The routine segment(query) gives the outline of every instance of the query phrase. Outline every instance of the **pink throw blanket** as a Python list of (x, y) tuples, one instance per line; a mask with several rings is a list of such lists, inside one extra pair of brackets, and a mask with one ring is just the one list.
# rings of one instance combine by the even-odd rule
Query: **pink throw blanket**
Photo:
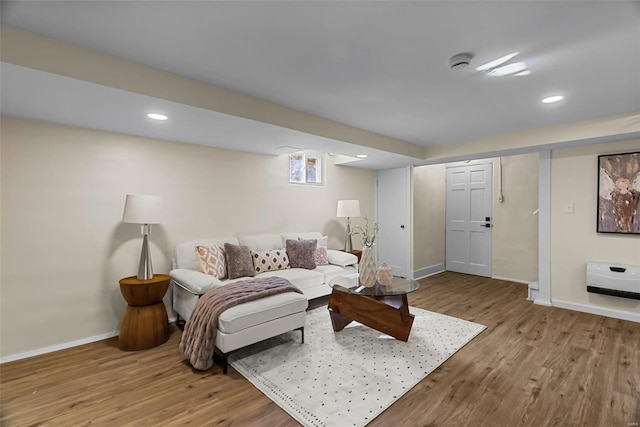
[(279, 293), (292, 292), (303, 293), (286, 279), (279, 277), (269, 277), (267, 278), (250, 279), (236, 282), (213, 289), (204, 294), (198, 301), (191, 317), (185, 325), (179, 348), (183, 355), (187, 357), (194, 368), (200, 370), (206, 370), (212, 367), (218, 323), (218, 316), (226, 310), (236, 305), (255, 300)]

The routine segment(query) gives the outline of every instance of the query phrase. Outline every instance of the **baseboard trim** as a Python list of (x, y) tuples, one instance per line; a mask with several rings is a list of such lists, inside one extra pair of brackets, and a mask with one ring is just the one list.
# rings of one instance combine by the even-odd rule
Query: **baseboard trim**
[(492, 279), (508, 281), (518, 283), (525, 284), (529, 285), (528, 284), (532, 282), (523, 280), (511, 278), (498, 276), (492, 276)]
[(417, 280), (425, 278), (445, 271), (445, 265), (442, 263), (420, 269), (413, 272), (413, 276), (414, 280)]
[(554, 299), (552, 302), (552, 306), (565, 309), (599, 315), (629, 321), (640, 323), (640, 314), (636, 314), (618, 310), (589, 305)]
[[(110, 332), (77, 340), (30, 351), (7, 356), (0, 358), (0, 364), (11, 362), (53, 352), (70, 348), (115, 337), (119, 335), (119, 330)], [(177, 319), (176, 315), (168, 318), (169, 323), (174, 323)]]
[(110, 332), (69, 342), (43, 348), (30, 351), (7, 356), (0, 358), (0, 364), (28, 358), (61, 350), (111, 338), (119, 335), (119, 330)]
[(548, 307), (552, 307), (553, 306), (551, 302), (548, 300), (540, 299), (536, 299), (532, 302), (534, 302), (534, 304)]

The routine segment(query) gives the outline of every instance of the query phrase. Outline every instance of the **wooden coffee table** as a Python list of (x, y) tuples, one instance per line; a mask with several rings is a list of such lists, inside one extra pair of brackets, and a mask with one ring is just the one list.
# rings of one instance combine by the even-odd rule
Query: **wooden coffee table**
[(412, 279), (394, 278), (392, 284), (385, 286), (377, 283), (372, 287), (359, 286), (357, 274), (333, 278), (329, 283), (333, 290), (329, 299), (328, 306), (334, 331), (340, 331), (353, 321), (358, 322), (402, 341), (407, 341), (413, 324), (414, 315), (410, 314), (407, 298), (407, 294), (413, 292), (419, 288), (419, 284)]

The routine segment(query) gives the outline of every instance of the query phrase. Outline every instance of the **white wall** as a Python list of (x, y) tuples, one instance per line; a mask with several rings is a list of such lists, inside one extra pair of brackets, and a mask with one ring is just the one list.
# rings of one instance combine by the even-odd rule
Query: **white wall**
[(339, 248), (343, 242), (345, 223), (335, 217), (337, 199), (359, 199), (363, 211), (373, 218), (375, 192), (373, 172), (333, 165), (331, 156), (325, 156), (325, 186), (289, 185), (287, 157), (267, 156), (11, 118), (3, 118), (1, 126), (1, 239), (0, 337), (2, 357), (28, 352), (118, 331), (125, 305), (118, 286), (118, 279), (136, 274), (141, 246), (140, 226), (120, 222), (126, 193), (163, 195), (166, 206), (166, 221), (153, 228), (150, 242), (155, 273), (168, 272), (175, 243), (195, 238), (250, 233), (318, 230), (330, 236), (329, 247)]
[(413, 270), (420, 276), (422, 271), (429, 274), (432, 269), (439, 269), (444, 265), (445, 257), (445, 164), (413, 167)]
[[(640, 139), (626, 142), (593, 145), (552, 151), (551, 173), (551, 296), (553, 305), (606, 314), (610, 311), (619, 312), (624, 319), (633, 316), (640, 320), (640, 301), (588, 293), (586, 289), (586, 262), (591, 261), (640, 265), (640, 235), (600, 234), (596, 232), (596, 219), (598, 176), (597, 155), (640, 151)], [(564, 214), (564, 204), (573, 201), (574, 207), (574, 214)]]
[[(492, 216), (494, 226), (492, 230), (492, 277), (522, 282), (529, 282), (537, 280), (538, 262), (538, 217), (532, 214), (538, 205), (538, 153), (519, 155), (438, 165), (414, 167), (414, 271), (445, 263), (445, 209), (446, 187), (445, 183), (446, 167), (463, 166), (476, 163), (492, 163), (493, 174)], [(501, 204), (498, 200), (500, 171), (500, 162), (502, 162), (502, 192), (505, 199)]]
[(494, 180), (493, 217), (494, 225), (492, 238), (492, 277), (528, 282), (537, 281), (538, 273), (538, 216), (532, 213), (538, 208), (538, 152), (521, 155), (507, 156), (497, 160), (502, 162), (502, 185), (503, 203), (497, 200), (497, 185), (499, 174), (496, 168), (498, 162), (494, 162)]

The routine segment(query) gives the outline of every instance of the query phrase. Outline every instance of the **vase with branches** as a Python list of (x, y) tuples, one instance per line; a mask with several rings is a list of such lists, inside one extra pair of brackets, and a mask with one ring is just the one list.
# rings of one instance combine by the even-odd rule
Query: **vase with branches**
[(362, 235), (362, 240), (363, 248), (368, 247), (372, 247), (375, 243), (379, 227), (377, 223), (373, 221), (373, 226), (370, 230), (369, 221), (365, 215), (364, 219), (365, 223), (364, 227), (356, 224), (353, 228), (352, 235)]

